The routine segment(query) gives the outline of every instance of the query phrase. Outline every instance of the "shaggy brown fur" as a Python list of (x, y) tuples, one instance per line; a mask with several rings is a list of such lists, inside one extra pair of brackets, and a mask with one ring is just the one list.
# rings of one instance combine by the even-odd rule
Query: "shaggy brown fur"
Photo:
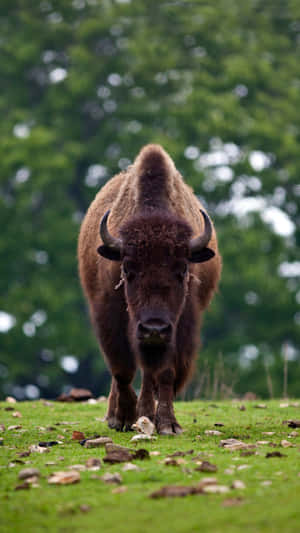
[[(175, 418), (172, 404), (173, 396), (186, 382), (192, 370), (199, 344), (199, 331), (202, 312), (208, 305), (217, 287), (221, 269), (221, 262), (214, 228), (208, 246), (215, 254), (212, 259), (193, 263), (190, 256), (190, 240), (203, 232), (203, 217), (200, 211), (203, 207), (183, 180), (167, 153), (159, 145), (148, 145), (141, 150), (133, 165), (124, 172), (111, 179), (100, 191), (91, 205), (83, 222), (79, 238), (78, 254), (81, 282), (89, 303), (92, 320), (103, 353), (113, 376), (107, 417), (109, 426), (118, 429), (129, 429), (137, 416), (146, 415), (155, 421), (158, 432), (165, 434), (178, 433), (182, 430)], [(108, 227), (110, 234), (122, 240), (120, 260), (109, 260), (99, 234), (99, 222), (109, 209)], [(138, 365), (142, 368), (143, 381), (138, 403), (131, 385)], [(148, 327), (156, 330), (151, 338), (153, 342), (149, 342)], [(155, 413), (155, 394), (158, 398), (158, 407)], [(157, 333), (156, 328), (163, 328), (162, 333)]]

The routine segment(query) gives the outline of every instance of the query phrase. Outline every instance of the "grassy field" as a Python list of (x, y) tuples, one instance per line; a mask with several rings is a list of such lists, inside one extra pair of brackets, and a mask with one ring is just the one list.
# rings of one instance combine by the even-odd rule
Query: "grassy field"
[[(300, 531), (300, 429), (293, 429), (282, 421), (300, 419), (299, 402), (289, 400), (289, 406), (275, 400), (266, 403), (264, 408), (254, 407), (260, 402), (244, 402), (245, 410), (240, 410), (241, 402), (193, 402), (176, 404), (176, 416), (185, 430), (182, 435), (174, 437), (158, 436), (153, 442), (130, 443), (133, 433), (117, 433), (108, 429), (101, 419), (105, 415), (106, 403), (90, 404), (43, 402), (22, 402), (12, 405), (2, 402), (0, 406), (0, 424), (4, 424), (0, 436), (3, 440), (0, 450), (0, 532), (87, 532), (145, 533), (152, 532), (231, 532), (274, 532), (295, 533)], [(79, 431), (90, 437), (96, 434), (111, 437), (114, 443), (133, 448), (146, 448), (149, 452), (158, 451), (159, 455), (150, 455), (150, 459), (132, 461), (142, 470), (136, 471), (122, 471), (124, 464), (109, 465), (102, 462), (106, 452), (104, 448), (85, 448), (72, 438), (73, 431)], [(191, 495), (181, 498), (152, 499), (148, 495), (166, 485), (197, 485), (204, 477), (216, 477), (219, 485), (229, 487), (229, 491), (223, 494), (212, 493)], [(101, 458), (101, 467), (98, 471), (85, 470), (80, 472), (80, 480), (77, 484), (63, 485), (48, 484), (50, 473), (67, 470), (70, 465), (84, 465), (89, 458)], [(37, 487), (15, 490), (23, 481), (18, 479), (19, 472), (26, 467), (36, 467), (41, 472)], [(257, 444), (254, 449), (231, 451), (220, 447), (220, 439), (236, 438), (247, 444)], [(49, 449), (48, 453), (31, 452), (29, 456), (21, 457), (17, 454), (42, 441), (60, 441)], [(194, 453), (180, 458), (179, 464), (167, 465), (164, 461), (169, 454), (193, 449)], [(99, 478), (107, 472), (119, 472), (122, 478), (121, 485), (108, 484)], [(204, 459), (217, 466), (217, 472), (209, 473), (195, 470)], [(235, 480), (243, 481), (245, 488), (234, 490), (231, 486)], [(266, 458), (267, 453), (278, 451), (284, 456)], [(207, 430), (221, 431), (221, 435), (205, 434)], [(112, 492), (119, 487), (125, 487), (124, 492)], [(288, 447), (281, 444), (284, 440), (293, 445)], [(12, 416), (17, 410), (22, 417)], [(8, 429), (21, 424), (20, 429)]]

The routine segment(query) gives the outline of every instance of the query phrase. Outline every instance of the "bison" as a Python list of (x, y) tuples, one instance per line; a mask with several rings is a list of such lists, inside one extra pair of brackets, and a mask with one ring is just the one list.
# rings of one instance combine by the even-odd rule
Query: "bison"
[[(129, 430), (137, 417), (146, 416), (153, 421), (159, 434), (176, 434), (182, 431), (173, 411), (173, 398), (187, 381), (193, 369), (195, 359), (200, 343), (199, 332), (202, 314), (210, 302), (218, 284), (221, 268), (221, 262), (214, 227), (203, 207), (176, 169), (172, 160), (160, 145), (150, 144), (142, 149), (132, 166), (114, 177), (98, 192), (83, 221), (79, 238), (78, 254), (81, 283), (89, 304), (91, 319), (103, 354), (112, 376), (107, 416), (108, 427), (118, 430)], [(132, 386), (137, 367), (141, 367), (142, 383), (138, 400)]]

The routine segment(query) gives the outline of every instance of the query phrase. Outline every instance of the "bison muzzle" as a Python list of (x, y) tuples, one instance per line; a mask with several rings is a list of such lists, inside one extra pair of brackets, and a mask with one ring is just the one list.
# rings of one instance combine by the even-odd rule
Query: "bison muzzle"
[[(129, 430), (137, 417), (146, 416), (154, 422), (159, 434), (174, 434), (183, 431), (175, 418), (173, 403), (174, 396), (186, 383), (191, 374), (200, 343), (199, 333), (202, 313), (209, 304), (217, 287), (221, 270), (221, 262), (213, 223), (191, 189), (184, 182), (167, 153), (158, 145), (148, 145), (143, 148), (132, 166), (109, 181), (96, 196), (89, 209), (81, 227), (78, 250), (80, 275), (83, 288), (89, 303), (91, 317), (100, 346), (112, 375), (112, 379), (107, 418), (109, 427), (119, 430)], [(142, 384), (138, 400), (132, 386), (137, 367), (142, 370)]]

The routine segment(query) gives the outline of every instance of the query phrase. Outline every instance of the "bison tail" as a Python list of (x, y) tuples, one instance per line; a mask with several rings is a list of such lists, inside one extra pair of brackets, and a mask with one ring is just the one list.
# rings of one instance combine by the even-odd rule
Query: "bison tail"
[(162, 206), (166, 203), (171, 191), (173, 178), (176, 171), (173, 161), (160, 145), (150, 144), (143, 148), (137, 157), (134, 163), (134, 171), (137, 178), (138, 188), (138, 202), (141, 207), (151, 206), (156, 207)]

